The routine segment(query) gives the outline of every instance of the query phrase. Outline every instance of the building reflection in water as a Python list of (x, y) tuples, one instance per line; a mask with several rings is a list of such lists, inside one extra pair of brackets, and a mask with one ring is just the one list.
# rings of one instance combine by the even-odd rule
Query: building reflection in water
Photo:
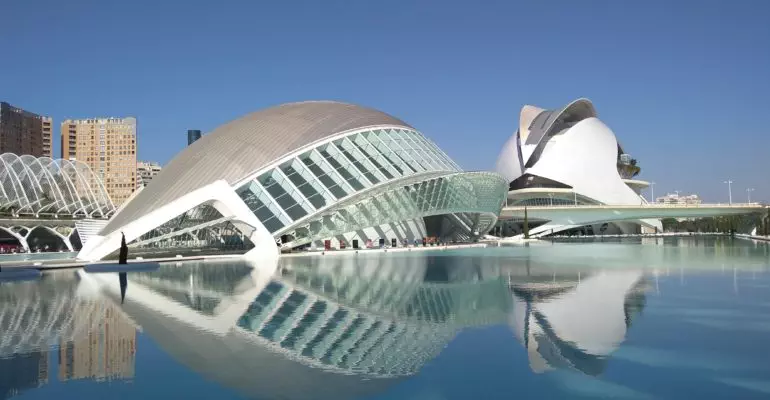
[[(234, 263), (182, 263), (155, 271), (128, 274), (131, 288), (122, 309), (167, 353), (206, 378), (253, 397), (297, 399), (314, 398), (352, 398), (381, 392), (391, 384), (420, 371), (446, 347), (461, 330), (471, 327), (509, 324), (529, 354), (531, 368), (537, 372), (564, 367), (593, 375), (601, 373), (607, 358), (622, 342), (634, 317), (643, 309), (645, 281), (641, 270), (548, 270), (509, 258), (441, 257), (415, 253), (407, 254), (283, 258), (277, 266), (252, 266)], [(114, 279), (93, 276), (108, 295), (118, 300), (120, 291)]]
[(0, 326), (4, 327), (0, 339), (0, 398), (8, 398), (28, 389), (43, 386), (51, 381), (52, 363), (58, 363), (58, 380), (63, 381), (74, 379), (92, 379), (98, 381), (117, 379), (126, 380), (133, 378), (136, 347), (136, 327), (114, 303), (97, 298), (85, 288), (72, 270), (45, 274), (39, 282), (3, 282), (0, 286)]
[(448, 257), (413, 252), (405, 254), (283, 258), (278, 265), (254, 266), (237, 262), (191, 262), (168, 265), (154, 271), (128, 273), (129, 290), (122, 306), (119, 281), (114, 274), (62, 273), (46, 274), (41, 281), (0, 284), (0, 326), (11, 328), (0, 337), (0, 392), (4, 397), (49, 383), (51, 366), (58, 359), (58, 380), (87, 379), (98, 381), (134, 378), (137, 324), (165, 352), (202, 376), (251, 397), (297, 399), (322, 398), (353, 398), (377, 393), (424, 368), (465, 328), (507, 324), (528, 352), (530, 367), (537, 372), (564, 368), (595, 376), (602, 373), (607, 359), (625, 338), (628, 328), (644, 307), (647, 284), (642, 270), (563, 267), (556, 269), (541, 266), (529, 258), (456, 256)]
[(553, 369), (569, 369), (595, 376), (601, 374), (609, 357), (623, 342), (634, 318), (642, 312), (645, 304), (647, 283), (641, 271), (614, 271), (608, 270), (566, 279), (562, 277), (549, 282), (527, 281), (518, 281), (512, 284), (514, 309), (511, 314), (511, 325), (517, 337), (527, 350), (531, 368), (535, 372), (542, 372)]
[[(505, 322), (511, 308), (511, 297), (506, 281), (500, 278), (481, 281), (452, 281), (446, 270), (431, 258), (413, 254), (408, 256), (366, 257), (291, 257), (282, 259), (279, 265), (263, 268), (231, 263), (225, 264), (186, 263), (156, 271), (131, 273), (128, 277), (130, 289), (123, 308), (164, 351), (204, 377), (252, 397), (297, 399), (310, 398), (350, 398), (377, 393), (402, 378), (416, 373), (435, 357), (463, 328)], [(93, 276), (111, 297), (118, 298), (118, 287), (114, 280)]]

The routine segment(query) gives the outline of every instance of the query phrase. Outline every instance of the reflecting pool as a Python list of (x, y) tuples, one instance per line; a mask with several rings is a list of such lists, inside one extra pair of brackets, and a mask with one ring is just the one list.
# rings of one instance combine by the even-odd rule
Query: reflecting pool
[(413, 399), (604, 398), (636, 399), (671, 398), (770, 398), (770, 248), (767, 244), (728, 238), (648, 238), (584, 243), (535, 243), (526, 247), (501, 247), (415, 252), (286, 257), (276, 265), (254, 265), (231, 261), (170, 263), (155, 271), (94, 273), (72, 270), (45, 273), (38, 281), (0, 282), (0, 399), (103, 398)]

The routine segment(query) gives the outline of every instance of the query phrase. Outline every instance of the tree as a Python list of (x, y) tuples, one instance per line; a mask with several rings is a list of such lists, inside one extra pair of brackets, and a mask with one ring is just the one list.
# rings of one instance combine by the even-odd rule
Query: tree
[(524, 212), (523, 230), (523, 234), (525, 239), (529, 239), (529, 231), (528, 212), (527, 208), (525, 205)]

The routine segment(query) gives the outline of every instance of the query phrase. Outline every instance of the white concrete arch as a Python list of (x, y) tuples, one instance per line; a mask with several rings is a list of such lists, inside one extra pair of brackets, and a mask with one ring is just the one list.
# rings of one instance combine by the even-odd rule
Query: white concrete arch
[(48, 226), (39, 225), (32, 228), (27, 234), (24, 238), (27, 244), (27, 249), (29, 249), (29, 240), (34, 232), (42, 229), (52, 234), (60, 239), (67, 249), (69, 251), (73, 251), (73, 247), (70, 241), (68, 236), (63, 235), (54, 229)]
[(19, 241), (20, 244), (25, 251), (28, 251), (29, 249), (25, 236), (23, 236), (17, 232), (15, 232), (12, 228), (8, 228), (3, 226), (0, 226), (0, 230), (7, 233), (12, 236)]
[(256, 246), (246, 254), (256, 258), (273, 259), (278, 256), (278, 250), (271, 234), (232, 189), (226, 181), (220, 180), (189, 193), (182, 197), (124, 225), (118, 230), (102, 235), (95, 235), (89, 238), (78, 255), (79, 259), (93, 261), (100, 260), (119, 248), (123, 233), (127, 242), (135, 240), (144, 234), (187, 211), (203, 204), (208, 204), (215, 208), (224, 218), (228, 218), (243, 231), (250, 229), (249, 239)]

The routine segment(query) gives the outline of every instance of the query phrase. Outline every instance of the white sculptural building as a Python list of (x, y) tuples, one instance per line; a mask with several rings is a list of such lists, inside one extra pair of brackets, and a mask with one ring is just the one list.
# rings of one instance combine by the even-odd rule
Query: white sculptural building
[[(635, 205), (648, 203), (639, 192), (650, 185), (646, 182), (634, 178), (640, 170), (636, 163), (623, 149), (612, 130), (599, 119), (592, 103), (586, 99), (579, 99), (560, 109), (548, 110), (526, 105), (521, 110), (518, 130), (504, 145), (496, 164), (496, 171), (504, 176), (509, 184), (508, 206), (537, 206), (587, 204)], [(578, 228), (587, 228), (595, 233), (634, 233), (645, 227), (649, 229), (661, 229), (660, 220), (640, 220), (596, 224), (586, 227), (573, 223), (569, 219), (559, 220), (533, 222), (531, 233), (546, 232), (555, 233)], [(518, 233), (521, 229), (514, 222), (505, 225), (507, 236)]]
[(466, 241), (482, 236), (495, 225), (505, 198), (506, 183), (500, 175), (490, 172), (465, 172), (431, 141), (407, 123), (377, 110), (331, 101), (310, 101), (286, 104), (255, 112), (221, 126), (184, 149), (153, 179), (153, 183), (134, 195), (97, 235), (91, 237), (79, 254), (82, 260), (98, 260), (111, 255), (119, 248), (123, 233), (134, 255), (143, 251), (168, 249), (176, 254), (204, 249), (219, 252), (227, 249), (237, 252), (256, 254), (277, 254), (276, 248), (291, 249), (312, 244), (324, 245), (327, 239), (333, 244), (385, 240), (389, 243), (430, 237)]

